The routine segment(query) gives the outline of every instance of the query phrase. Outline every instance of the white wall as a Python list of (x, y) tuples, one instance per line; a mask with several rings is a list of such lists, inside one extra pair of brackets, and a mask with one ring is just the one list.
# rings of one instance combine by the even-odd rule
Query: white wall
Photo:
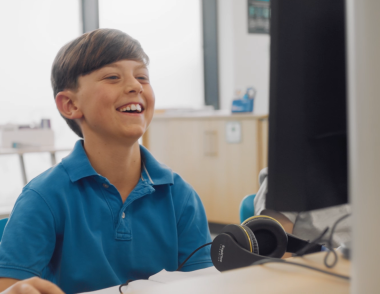
[(123, 31), (139, 41), (150, 58), (150, 80), (156, 96), (156, 108), (169, 108), (184, 107), (199, 108), (204, 105), (203, 54), (201, 0), (195, 0), (184, 1), (172, 0), (158, 1), (154, 0), (99, 0), (99, 19), (101, 28), (115, 28)]
[(77, 138), (67, 126), (65, 122), (60, 116), (54, 101), (50, 80), (51, 65), (59, 49), (65, 44), (81, 34), (81, 27), (80, 4), (78, 0), (57, 0), (53, 1), (47, 0), (15, 0), (11, 1), (0, 1), (0, 20), (1, 36), (0, 59), (1, 68), (0, 75), (0, 125), (8, 123), (23, 124), (38, 123), (42, 117), (51, 119), (56, 138), (56, 146), (63, 147), (72, 147)]
[(218, 19), (219, 65), (219, 85), (221, 109), (230, 109), (233, 98), (235, 93), (235, 89), (239, 88), (244, 90), (250, 86), (254, 86), (257, 91), (254, 113), (259, 114), (265, 114), (269, 112), (269, 72), (270, 42), (269, 35), (253, 34), (248, 34), (247, 21), (247, 0), (218, 0)]
[[(0, 75), (0, 125), (9, 123), (20, 124), (38, 123), (43, 118), (49, 118), (55, 134), (55, 146), (60, 147), (72, 147), (78, 138), (68, 127), (56, 108), (50, 81), (50, 74), (52, 62), (59, 49), (65, 44), (81, 34), (81, 19), (80, 0), (13, 0), (11, 1), (0, 1), (0, 23), (1, 33), (0, 62), (1, 66)], [(19, 163), (18, 155), (2, 156), (0, 158), (0, 215), (9, 212), (16, 198), (20, 194), (23, 185)], [(31, 179), (50, 167), (50, 159), (49, 154), (27, 154), (25, 158), (27, 177)], [(58, 154), (58, 160), (66, 154)]]

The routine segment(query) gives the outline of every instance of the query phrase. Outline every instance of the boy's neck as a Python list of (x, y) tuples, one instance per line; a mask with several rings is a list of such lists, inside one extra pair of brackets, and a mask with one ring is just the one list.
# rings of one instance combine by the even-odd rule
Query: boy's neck
[(97, 138), (86, 137), (84, 141), (84, 148), (90, 162), (95, 171), (107, 179), (116, 187), (120, 194), (123, 202), (124, 202), (130, 193), (138, 183), (141, 175), (141, 155), (138, 140), (130, 144), (126, 144), (110, 143), (109, 140), (104, 140)]

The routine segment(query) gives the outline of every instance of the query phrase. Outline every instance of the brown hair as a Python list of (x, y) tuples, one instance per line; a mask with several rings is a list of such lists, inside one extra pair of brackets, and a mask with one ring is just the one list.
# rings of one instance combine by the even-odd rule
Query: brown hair
[[(51, 81), (54, 97), (61, 91), (68, 89), (75, 90), (78, 88), (78, 77), (84, 75), (88, 74), (108, 64), (116, 62), (125, 59), (134, 60), (143, 62), (147, 65), (149, 62), (149, 58), (143, 50), (139, 42), (123, 32), (113, 29), (99, 29), (84, 34), (65, 45), (59, 51), (52, 65)], [(79, 137), (84, 138), (79, 125), (74, 120), (68, 119), (62, 116), (70, 127)]]

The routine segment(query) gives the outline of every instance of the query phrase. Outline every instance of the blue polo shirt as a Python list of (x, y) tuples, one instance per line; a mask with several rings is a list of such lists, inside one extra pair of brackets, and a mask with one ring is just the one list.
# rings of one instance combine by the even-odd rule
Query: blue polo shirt
[[(6, 227), (0, 247), (0, 277), (23, 279), (39, 276), (55, 283), (66, 293), (74, 293), (92, 291), (121, 284), (130, 279), (145, 279), (163, 269), (174, 271), (183, 260), (196, 248), (211, 241), (205, 212), (199, 197), (189, 184), (163, 164), (159, 163), (144, 147), (140, 146), (142, 161), (142, 171), (140, 180), (123, 204), (119, 191), (109, 181), (94, 170), (89, 161), (80, 140), (76, 144), (72, 153), (55, 166), (35, 178), (25, 186), (15, 205)], [(195, 254), (183, 268), (183, 271), (191, 271), (212, 266), (209, 245)]]

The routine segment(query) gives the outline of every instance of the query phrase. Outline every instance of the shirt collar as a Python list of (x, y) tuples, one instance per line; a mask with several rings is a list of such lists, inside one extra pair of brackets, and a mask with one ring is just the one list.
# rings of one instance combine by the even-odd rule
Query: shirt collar
[[(98, 176), (98, 174), (91, 165), (89, 161), (86, 153), (83, 146), (83, 140), (78, 140), (75, 145), (73, 151), (66, 157), (62, 160), (62, 164), (69, 176), (71, 181), (74, 182), (86, 177), (93, 176)], [(174, 184), (174, 183), (172, 170), (165, 165), (157, 161), (148, 150), (144, 147), (140, 145), (140, 151), (142, 159), (142, 167), (141, 176), (143, 180), (152, 185)]]
[(73, 149), (71, 153), (66, 157), (62, 159), (62, 164), (69, 176), (71, 181), (74, 182), (83, 178), (99, 174), (94, 170), (89, 161), (86, 153), (83, 146), (83, 140), (78, 140), (75, 144)]
[(171, 169), (165, 165), (157, 161), (149, 151), (144, 147), (140, 145), (140, 150), (142, 158), (142, 174), (143, 180), (147, 180), (151, 184), (153, 185), (174, 184), (173, 173)]

